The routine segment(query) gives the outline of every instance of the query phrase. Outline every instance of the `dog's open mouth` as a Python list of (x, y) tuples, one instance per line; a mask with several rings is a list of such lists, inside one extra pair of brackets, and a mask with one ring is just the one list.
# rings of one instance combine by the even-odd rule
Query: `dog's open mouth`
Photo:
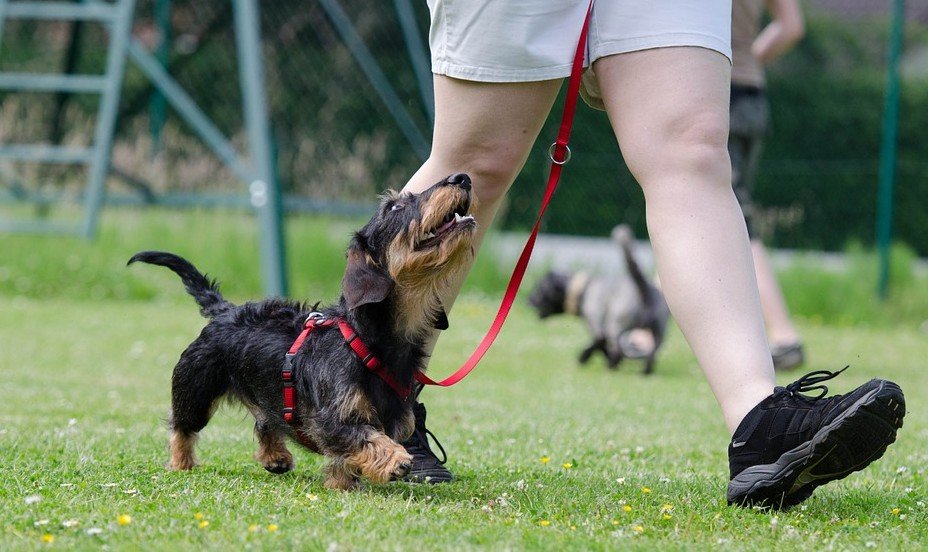
[(456, 207), (456, 208), (445, 216), (441, 223), (425, 232), (416, 245), (415, 249), (420, 250), (436, 246), (442, 242), (444, 238), (455, 232), (456, 230), (469, 228), (475, 226), (476, 222), (473, 216), (467, 213), (470, 206), (469, 202), (464, 202)]

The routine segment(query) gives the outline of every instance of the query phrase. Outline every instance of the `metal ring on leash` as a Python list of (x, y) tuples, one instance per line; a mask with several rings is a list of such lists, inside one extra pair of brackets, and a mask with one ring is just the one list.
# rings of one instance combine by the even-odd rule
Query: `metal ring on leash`
[(325, 319), (325, 315), (323, 313), (316, 311), (312, 311), (307, 317), (304, 323), (304, 325), (308, 323), (312, 320), (317, 323)]
[(570, 161), (572, 155), (569, 146), (565, 144), (564, 147), (566, 152), (563, 160), (559, 161), (555, 159), (554, 155), (558, 144), (554, 141), (549, 148), (548, 153), (549, 157), (553, 163), (559, 165), (563, 165)]

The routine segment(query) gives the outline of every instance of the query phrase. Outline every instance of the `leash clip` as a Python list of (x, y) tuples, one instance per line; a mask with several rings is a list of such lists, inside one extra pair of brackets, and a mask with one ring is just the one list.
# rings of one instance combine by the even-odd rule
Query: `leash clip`
[(304, 323), (304, 327), (320, 325), (325, 319), (325, 315), (320, 312), (314, 311), (309, 313)]
[(558, 143), (554, 141), (550, 146), (548, 150), (548, 154), (550, 159), (554, 164), (559, 165), (563, 165), (570, 161), (572, 154), (570, 149), (568, 145), (564, 143), (565, 154), (563, 160), (556, 160), (555, 155), (557, 149)]

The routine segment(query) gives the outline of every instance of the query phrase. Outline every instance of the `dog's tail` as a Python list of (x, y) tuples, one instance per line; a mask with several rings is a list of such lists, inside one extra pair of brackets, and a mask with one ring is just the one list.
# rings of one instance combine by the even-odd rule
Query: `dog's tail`
[(200, 307), (200, 313), (207, 318), (211, 318), (228, 310), (232, 305), (221, 296), (216, 280), (209, 280), (190, 263), (182, 257), (167, 252), (149, 251), (136, 253), (128, 262), (127, 266), (139, 261), (168, 268), (180, 276), (187, 292), (192, 296)]
[(651, 294), (651, 287), (647, 278), (643, 273), (638, 263), (633, 254), (632, 247), (634, 240), (633, 234), (629, 226), (623, 224), (615, 227), (611, 232), (612, 239), (620, 245), (624, 256), (629, 274), (634, 282), (644, 303), (649, 304), (652, 299)]

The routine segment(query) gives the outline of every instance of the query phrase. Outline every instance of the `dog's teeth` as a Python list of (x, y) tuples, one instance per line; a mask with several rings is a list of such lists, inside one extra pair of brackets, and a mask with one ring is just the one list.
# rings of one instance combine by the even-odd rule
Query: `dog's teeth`
[(454, 219), (456, 223), (459, 223), (463, 218), (460, 214), (456, 213), (454, 215)]
[(437, 235), (433, 232), (430, 232), (425, 235), (424, 239), (429, 239), (437, 237), (435, 236)]

